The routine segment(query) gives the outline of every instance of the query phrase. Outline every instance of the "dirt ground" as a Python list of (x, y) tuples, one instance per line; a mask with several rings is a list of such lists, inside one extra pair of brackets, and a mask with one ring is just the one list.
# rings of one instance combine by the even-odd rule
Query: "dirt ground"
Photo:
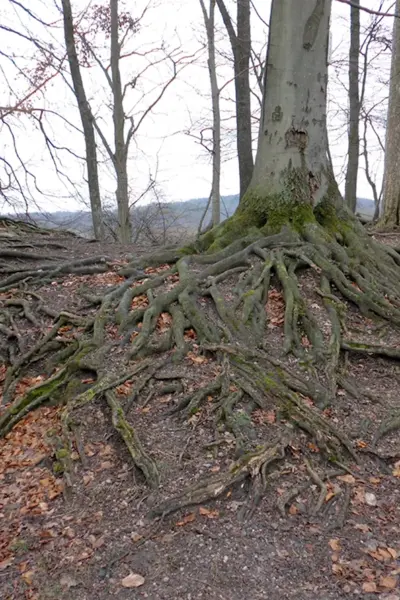
[[(189, 483), (228, 467), (238, 452), (228, 431), (216, 431), (211, 402), (187, 420), (169, 413), (183, 393), (203, 387), (215, 377), (218, 366), (205, 355), (189, 354), (175, 372), (168, 365), (164, 380), (154, 381), (126, 411), (144, 446), (161, 467), (160, 489), (150, 490), (132, 464), (126, 448), (110, 424), (110, 410), (101, 398), (79, 410), (70, 475), (71, 481), (67, 488), (62, 473), (57, 473), (54, 446), (49, 440), (49, 429), (61, 436), (60, 405), (42, 407), (19, 422), (0, 444), (0, 597), (5, 600), (105, 600), (109, 598), (163, 600), (338, 600), (352, 598), (400, 600), (400, 437), (398, 429), (383, 438), (375, 447), (372, 440), (381, 422), (400, 411), (399, 383), (400, 369), (398, 360), (349, 352), (344, 358), (348, 381), (352, 381), (360, 398), (339, 387), (335, 405), (325, 409), (325, 414), (351, 438), (364, 461), (350, 466), (345, 474), (329, 478), (322, 492), (293, 441), (288, 456), (271, 479), (266, 495), (249, 519), (242, 519), (247, 500), (247, 482), (233, 488), (217, 500), (154, 519), (150, 510), (162, 500), (173, 497)], [(141, 248), (93, 243), (59, 233), (47, 237), (28, 232), (19, 242), (13, 241), (14, 250), (38, 252), (46, 263), (103, 255), (112, 268), (107, 273), (59, 275), (52, 281), (26, 290), (36, 292), (49, 308), (87, 315), (94, 310), (79, 293), (83, 286), (98, 294), (118, 281), (116, 270), (126, 258), (145, 251)], [(400, 347), (400, 332), (379, 320), (362, 316), (347, 304), (346, 326), (357, 339)], [(274, 442), (279, 427), (273, 405), (268, 411), (255, 410), (249, 417), (254, 447), (262, 440)], [(15, 325), (26, 351), (52, 323), (51, 316), (43, 313), (36, 324), (16, 313)], [(281, 353), (283, 335), (279, 289), (271, 298), (269, 331), (276, 355)], [(321, 308), (312, 277), (305, 273), (302, 283), (317, 316)], [(46, 377), (46, 365), (41, 360), (19, 385), (29, 387)], [(3, 280), (12, 267), (27, 268), (27, 258), (4, 257), (0, 265)], [(0, 293), (0, 309), (17, 294), (13, 290)], [(384, 236), (382, 242), (400, 247), (400, 235)], [(179, 383), (175, 392), (164, 391), (167, 378)], [(10, 238), (0, 235), (0, 251), (10, 247)], [(118, 345), (109, 358), (111, 371), (118, 360)], [(129, 394), (129, 381), (119, 388), (121, 399)], [(308, 442), (310, 457), (319, 449)], [(73, 331), (66, 329), (60, 335), (73, 337)], [(91, 385), (89, 372), (81, 385)], [(299, 431), (298, 444), (306, 437)], [(320, 500), (321, 510), (314, 510)], [(4, 365), (0, 377), (4, 380)]]

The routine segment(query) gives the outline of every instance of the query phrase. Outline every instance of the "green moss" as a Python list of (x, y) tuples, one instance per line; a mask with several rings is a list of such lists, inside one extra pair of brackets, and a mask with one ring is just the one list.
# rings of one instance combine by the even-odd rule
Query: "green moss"
[(254, 289), (250, 289), (252, 290), (249, 290), (243, 294), (242, 298), (245, 300), (251, 297), (256, 293)]
[(197, 251), (196, 244), (190, 244), (179, 249), (179, 253), (182, 257), (185, 256), (189, 256), (197, 253)]
[(58, 460), (61, 460), (66, 458), (70, 455), (69, 454), (68, 450), (64, 448), (60, 448), (60, 449), (56, 451), (55, 455)]
[(53, 464), (53, 471), (54, 475), (60, 475), (64, 473), (64, 467), (62, 463), (58, 461), (55, 461)]
[(218, 252), (236, 240), (248, 235), (254, 235), (254, 239), (260, 236), (270, 235), (278, 233), (286, 226), (293, 231), (302, 234), (309, 225), (319, 223), (328, 230), (328, 237), (333, 233), (338, 236), (350, 222), (343, 210), (343, 215), (338, 214), (336, 203), (338, 196), (338, 190), (334, 179), (329, 180), (328, 189), (322, 202), (314, 209), (310, 186), (309, 171), (305, 168), (293, 168), (289, 165), (282, 173), (280, 182), (277, 191), (272, 188), (269, 194), (265, 185), (258, 187), (250, 187), (240, 202), (239, 206), (234, 215), (217, 227), (212, 229), (202, 236), (199, 241), (199, 251)]
[(17, 538), (12, 541), (8, 547), (10, 551), (18, 555), (23, 554), (29, 551), (30, 549), (30, 544), (25, 540), (21, 538)]

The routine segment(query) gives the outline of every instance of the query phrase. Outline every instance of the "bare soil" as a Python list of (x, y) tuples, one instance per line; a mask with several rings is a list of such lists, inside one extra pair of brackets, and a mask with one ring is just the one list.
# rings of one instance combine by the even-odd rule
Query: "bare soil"
[[(167, 366), (163, 375), (182, 386), (173, 393), (165, 392), (166, 378), (152, 381), (126, 412), (144, 446), (161, 468), (161, 486), (151, 491), (133, 465), (126, 447), (110, 424), (110, 409), (101, 398), (80, 409), (72, 455), (71, 486), (67, 491), (61, 474), (54, 472), (55, 452), (48, 435), (49, 428), (61, 435), (60, 405), (42, 407), (19, 422), (0, 444), (0, 597), (9, 600), (93, 600), (145, 598), (152, 600), (284, 600), (336, 600), (355, 597), (400, 600), (400, 438), (398, 429), (373, 446), (374, 436), (381, 422), (400, 409), (398, 360), (348, 352), (343, 359), (347, 378), (358, 391), (359, 399), (339, 386), (334, 406), (327, 407), (324, 414), (344, 431), (365, 458), (361, 465), (353, 464), (344, 475), (328, 479), (321, 510), (313, 514), (321, 493), (298, 450), (306, 435), (299, 431), (289, 447), (290, 459), (283, 461), (271, 480), (266, 494), (250, 518), (242, 520), (247, 501), (246, 482), (229, 490), (219, 499), (163, 517), (151, 518), (151, 508), (203, 477), (226, 469), (238, 455), (233, 436), (221, 428), (216, 434), (214, 411), (210, 402), (188, 419), (168, 414), (184, 395), (213, 381), (220, 367), (209, 357), (192, 352), (177, 367)], [(111, 267), (106, 273), (62, 275), (26, 291), (38, 293), (48, 308), (87, 315), (94, 310), (80, 294), (82, 286), (99, 295), (117, 281), (116, 269), (131, 256), (145, 251), (141, 248), (93, 243), (60, 233), (47, 236), (26, 232), (21, 250), (42, 254), (44, 263), (103, 256)], [(400, 348), (400, 331), (376, 318), (362, 316), (346, 302), (346, 326), (356, 340), (385, 344)], [(250, 444), (275, 443), (278, 427), (273, 405), (270, 410), (255, 410), (248, 416)], [(44, 328), (51, 328), (52, 317), (43, 313), (36, 325), (16, 312), (15, 327), (25, 351), (34, 345)], [(282, 306), (278, 294), (271, 297), (269, 333), (275, 355), (282, 355), (283, 333)], [(300, 283), (316, 318), (323, 324), (323, 308), (312, 275), (306, 272)], [(5, 257), (0, 267), (2, 272), (34, 263), (27, 258)], [(34, 385), (34, 378), (45, 377), (45, 363), (38, 360), (25, 385)], [(297, 487), (283, 515), (279, 500)], [(119, 362), (118, 346), (109, 356), (110, 373)], [(13, 290), (0, 293), (0, 310), (13, 296)], [(139, 587), (128, 587), (130, 574), (141, 575)], [(129, 382), (119, 387), (120, 398), (129, 395)], [(387, 238), (392, 246), (400, 246), (399, 233)], [(10, 248), (9, 237), (0, 238), (0, 250)], [(229, 302), (230, 280), (224, 282), (224, 298)], [(320, 450), (307, 441), (311, 457)], [(90, 372), (81, 385), (90, 385)], [(67, 329), (62, 335), (73, 337), (73, 331)]]

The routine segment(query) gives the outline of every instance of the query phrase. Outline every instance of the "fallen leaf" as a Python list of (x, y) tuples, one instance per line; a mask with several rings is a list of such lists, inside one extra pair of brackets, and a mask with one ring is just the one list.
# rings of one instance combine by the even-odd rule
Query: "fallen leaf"
[(289, 507), (289, 511), (288, 511), (290, 515), (295, 515), (299, 513), (297, 506), (294, 504), (293, 504)]
[(136, 543), (136, 542), (140, 541), (143, 537), (142, 535), (137, 532), (132, 532), (131, 535), (131, 540)]
[(365, 582), (362, 586), (363, 591), (367, 593), (376, 593), (377, 591), (377, 587), (376, 583), (371, 581), (372, 582)]
[(342, 475), (337, 477), (338, 480), (342, 482), (347, 483), (352, 485), (355, 484), (356, 480), (354, 476), (350, 474), (345, 474), (347, 475)]
[(392, 561), (393, 557), (392, 553), (393, 551), (391, 548), (390, 551), (386, 548), (379, 547), (375, 550), (371, 550), (367, 553), (373, 558), (382, 562)]
[(139, 574), (136, 574), (132, 573), (127, 576), (121, 580), (121, 585), (126, 588), (136, 588), (142, 586), (145, 582), (145, 578)]
[(25, 571), (21, 576), (21, 577), (26, 584), (30, 586), (33, 582), (34, 572), (33, 570), (28, 570), (30, 571)]
[(367, 447), (367, 443), (365, 441), (361, 440), (357, 440), (355, 446), (361, 449), (362, 449)]
[(366, 524), (355, 524), (354, 527), (356, 529), (363, 532), (364, 533), (366, 533), (370, 531), (370, 527)]
[(0, 561), (0, 571), (4, 570), (9, 566), (11, 565), (14, 559), (13, 557), (10, 557), (2, 561)]
[(329, 502), (332, 498), (336, 496), (336, 492), (332, 490), (329, 490), (325, 497), (325, 503)]
[(376, 485), (380, 484), (381, 480), (381, 478), (377, 477), (370, 477), (369, 480), (370, 483), (374, 485)]
[(394, 464), (394, 468), (392, 472), (393, 476), (398, 477), (400, 478), (400, 461), (399, 461)]
[(320, 451), (319, 447), (313, 443), (311, 442), (310, 441), (307, 445), (311, 452), (315, 453), (319, 453)]
[(200, 507), (199, 511), (200, 515), (205, 516), (206, 516), (211, 519), (219, 517), (219, 511), (217, 510), (212, 510), (208, 509), (205, 507)]
[(196, 514), (194, 512), (188, 514), (180, 521), (175, 524), (178, 526), (184, 526), (189, 523), (193, 522), (196, 518)]
[(397, 586), (399, 581), (398, 577), (390, 576), (384, 576), (379, 579), (379, 585), (386, 590), (394, 590)]
[(336, 538), (334, 539), (330, 539), (328, 543), (330, 547), (333, 551), (337, 552), (341, 550), (340, 540)]

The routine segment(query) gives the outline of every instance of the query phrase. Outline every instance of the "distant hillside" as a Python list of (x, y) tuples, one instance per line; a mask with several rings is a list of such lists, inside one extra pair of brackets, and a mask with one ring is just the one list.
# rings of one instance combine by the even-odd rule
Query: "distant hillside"
[[(149, 204), (134, 208), (132, 214), (134, 232), (139, 228), (143, 234), (149, 234), (150, 230), (184, 230), (188, 232), (196, 231), (201, 218), (207, 205), (208, 198), (195, 198), (185, 201), (181, 201), (158, 204)], [(90, 236), (92, 229), (91, 215), (89, 211), (59, 211), (52, 213), (43, 213), (35, 212), (30, 214), (30, 218), (39, 225), (50, 228), (62, 227), (85, 236)], [(230, 195), (221, 197), (221, 215), (224, 220), (233, 214), (238, 205), (238, 195)], [(357, 201), (357, 212), (365, 218), (372, 219), (374, 212), (374, 202), (370, 199), (360, 197)], [(107, 221), (112, 228), (116, 225), (116, 212), (109, 212), (107, 216)], [(206, 225), (211, 217), (211, 209), (209, 208), (204, 221)]]

